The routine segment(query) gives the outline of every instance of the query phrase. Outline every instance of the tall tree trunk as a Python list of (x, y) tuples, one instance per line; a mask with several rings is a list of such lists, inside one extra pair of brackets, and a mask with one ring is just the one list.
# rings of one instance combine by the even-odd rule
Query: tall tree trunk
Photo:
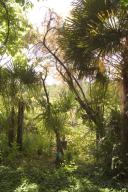
[(17, 136), (17, 145), (19, 146), (19, 150), (22, 150), (22, 146), (23, 132), (23, 125), (24, 113), (25, 105), (24, 107), (24, 102), (23, 101), (19, 101), (18, 112), (18, 121)]
[(59, 131), (56, 130), (55, 132), (56, 138), (56, 165), (59, 166), (62, 164), (63, 160), (64, 152), (63, 153), (63, 148), (60, 135)]
[(15, 131), (15, 114), (14, 107), (13, 105), (11, 112), (9, 121), (10, 123), (9, 124), (8, 137), (8, 143), (9, 147), (12, 147), (13, 141), (14, 143)]
[(122, 111), (123, 121), (123, 125), (121, 135), (122, 152), (122, 155), (123, 167), (127, 167), (128, 169), (128, 39), (127, 39), (125, 48), (122, 54), (123, 59), (122, 66), (122, 80), (123, 96), (123, 101), (122, 106), (123, 104), (122, 108), (123, 107)]
[(14, 143), (15, 133), (15, 109), (14, 108), (15, 104), (14, 106), (15, 100), (15, 84), (13, 76), (11, 79), (11, 94), (10, 92), (11, 98), (11, 111), (9, 120), (9, 124), (8, 137), (8, 143), (9, 147), (12, 147), (13, 141)]

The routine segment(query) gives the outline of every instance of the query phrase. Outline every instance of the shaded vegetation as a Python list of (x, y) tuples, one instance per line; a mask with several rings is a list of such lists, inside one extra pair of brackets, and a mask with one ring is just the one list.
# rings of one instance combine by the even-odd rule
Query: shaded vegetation
[[(25, 11), (31, 9), (32, 5), (31, 1), (17, 0), (12, 0), (5, 2), (0, 0), (0, 17), (1, 21), (0, 28), (0, 192), (111, 192), (128, 192), (128, 10), (127, 12), (128, 5), (127, 0), (77, 0), (73, 2), (73, 7), (70, 18), (63, 21), (55, 12), (49, 11), (43, 24), (43, 31), (35, 30), (25, 16)], [(48, 85), (48, 79), (53, 73), (59, 85)]]

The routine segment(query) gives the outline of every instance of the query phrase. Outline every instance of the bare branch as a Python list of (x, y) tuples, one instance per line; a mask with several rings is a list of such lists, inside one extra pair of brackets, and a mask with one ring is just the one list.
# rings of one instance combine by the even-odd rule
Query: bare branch
[(41, 78), (43, 85), (44, 90), (47, 102), (47, 106), (50, 113), (50, 104), (49, 95), (47, 90), (45, 80), (46, 82), (47, 74), (47, 68), (45, 68), (45, 74), (44, 79), (42, 76)]

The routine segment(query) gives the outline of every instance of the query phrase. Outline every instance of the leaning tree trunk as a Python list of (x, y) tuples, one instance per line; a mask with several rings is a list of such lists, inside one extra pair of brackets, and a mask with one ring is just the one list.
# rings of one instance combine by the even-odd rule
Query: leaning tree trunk
[(15, 114), (14, 107), (13, 105), (11, 112), (9, 120), (10, 124), (9, 122), (8, 136), (8, 143), (9, 147), (12, 147), (13, 141), (14, 143), (15, 131)]
[(19, 146), (19, 150), (22, 150), (22, 146), (23, 134), (23, 125), (24, 113), (25, 105), (24, 107), (24, 102), (20, 101), (19, 100), (18, 113), (18, 121), (17, 136), (17, 145)]
[(128, 39), (126, 43), (127, 44), (122, 54), (123, 59), (122, 66), (122, 80), (123, 96), (122, 111), (123, 123), (121, 135), (122, 152), (122, 155), (123, 167), (128, 168)]

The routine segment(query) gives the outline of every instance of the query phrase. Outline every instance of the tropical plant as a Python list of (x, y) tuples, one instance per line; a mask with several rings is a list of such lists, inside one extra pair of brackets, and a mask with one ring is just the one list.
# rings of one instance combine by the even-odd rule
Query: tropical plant
[(120, 138), (121, 144), (121, 154), (120, 154), (123, 164), (123, 166), (127, 167), (127, 150), (126, 146), (128, 145), (128, 133), (127, 129), (128, 123), (127, 112), (128, 108), (127, 107), (128, 99), (127, 94), (128, 90), (127, 85), (128, 79), (127, 70), (128, 41), (128, 27), (127, 6), (122, 6), (121, 1), (116, 1), (88, 0), (84, 1), (84, 0), (79, 1), (79, 0), (74, 3), (74, 8), (72, 11), (72, 17), (69, 19), (67, 21), (63, 27), (60, 32), (62, 35), (60, 39), (60, 45), (64, 52), (66, 60), (73, 65), (73, 68), (79, 72), (79, 78), (88, 77), (99, 80), (101, 82), (105, 81), (106, 74), (109, 74), (110, 79), (118, 79), (122, 84), (122, 92), (123, 96), (122, 105), (122, 110), (123, 126), (121, 132)]

